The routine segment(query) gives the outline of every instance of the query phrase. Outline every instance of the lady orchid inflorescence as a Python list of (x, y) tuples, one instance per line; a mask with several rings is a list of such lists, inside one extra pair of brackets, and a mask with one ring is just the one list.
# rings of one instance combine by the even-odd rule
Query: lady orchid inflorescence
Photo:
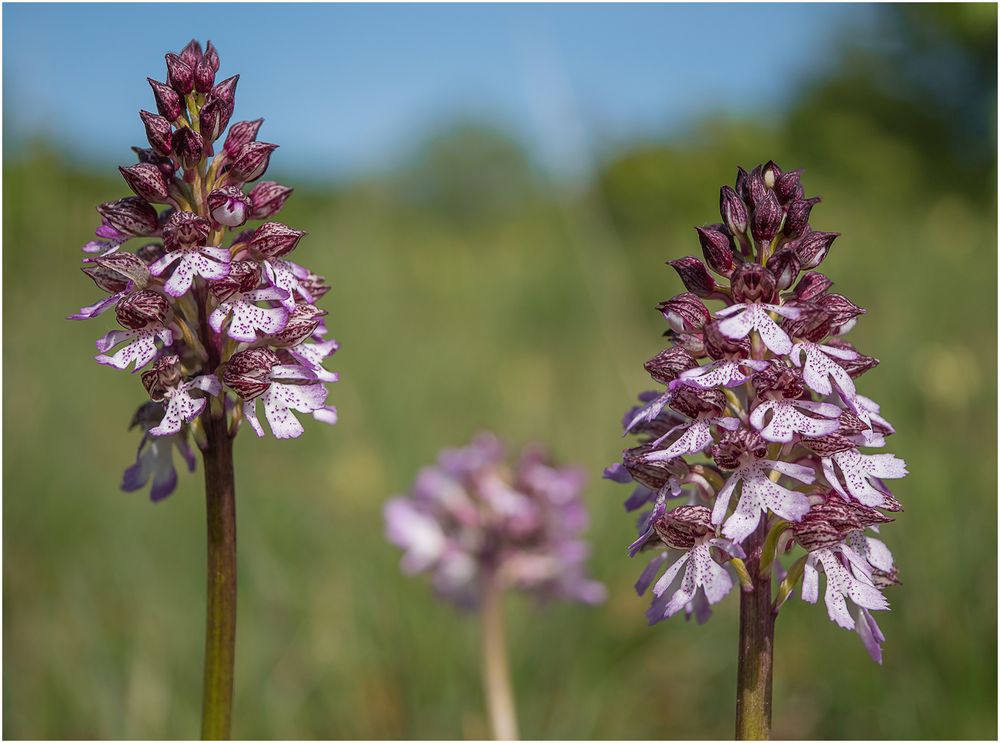
[[(651, 624), (682, 611), (702, 622), (739, 581), (745, 591), (770, 590), (770, 577), (781, 583), (770, 605), (775, 614), (800, 581), (803, 600), (817, 602), (820, 572), (825, 575), (824, 598), (831, 621), (858, 632), (872, 658), (881, 663), (883, 636), (871, 612), (890, 608), (881, 590), (897, 581), (892, 556), (884, 544), (870, 534), (901, 508), (884, 481), (906, 475), (905, 462), (891, 454), (864, 451), (882, 446), (894, 429), (880, 414), (879, 405), (856, 391), (855, 379), (879, 363), (842, 338), (865, 311), (831, 289), (832, 281), (817, 271), (838, 234), (811, 230), (809, 214), (819, 198), (804, 198), (799, 171), (784, 172), (772, 161), (749, 172), (739, 169), (736, 186), (721, 188), (721, 223), (697, 229), (705, 261), (692, 256), (670, 261), (688, 291), (658, 305), (669, 326), (671, 346), (644, 364), (662, 391), (642, 393), (639, 405), (625, 414), (624, 429), (640, 439), (605, 476), (635, 486), (625, 508), (651, 507), (639, 520), (639, 535), (629, 552), (654, 554), (635, 587), (641, 595), (652, 586)], [(777, 558), (797, 546), (807, 551), (786, 570)], [(763, 589), (747, 571), (752, 565), (766, 580)], [(722, 303), (711, 312), (705, 300)]]
[(540, 447), (526, 446), (513, 468), (507, 467), (504, 444), (492, 434), (482, 433), (464, 448), (442, 450), (436, 464), (420, 471), (409, 496), (390, 499), (385, 508), (387, 538), (406, 551), (401, 565), (407, 573), (429, 573), (439, 595), (465, 607), (479, 604), (486, 580), (494, 578), (502, 589), (522, 590), (543, 599), (562, 599), (597, 604), (607, 596), (604, 586), (588, 578), (584, 568), (589, 549), (581, 535), (589, 520), (581, 495), (586, 478), (581, 469), (553, 467)]
[[(102, 220), (94, 239), (85, 245), (84, 271), (107, 296), (70, 317), (88, 320), (112, 309), (121, 328), (112, 330), (97, 341), (98, 363), (139, 373), (151, 400), (140, 407), (132, 421), (144, 431), (136, 464), (125, 472), (122, 489), (137, 490), (151, 480), (151, 497), (157, 501), (173, 491), (177, 480), (171, 453), (176, 446), (193, 470), (187, 439), (189, 431), (203, 445), (199, 417), (208, 405), (226, 416), (230, 436), (245, 417), (259, 437), (265, 434), (256, 409), (259, 398), (272, 433), (279, 438), (297, 437), (304, 431), (293, 410), (327, 423), (336, 422), (336, 409), (326, 404), (326, 384), (338, 377), (322, 367), (323, 360), (337, 349), (337, 342), (328, 338), (323, 311), (314, 304), (330, 289), (322, 277), (287, 259), (305, 233), (272, 220), (293, 190), (272, 181), (260, 181), (277, 146), (256, 140), (264, 119), (235, 122), (219, 145), (234, 112), (237, 75), (215, 82), (220, 63), (215, 47), (192, 41), (178, 54), (166, 54), (167, 83), (149, 80), (157, 112), (139, 111), (149, 146), (135, 149), (139, 163), (118, 169), (134, 195), (97, 206)], [(142, 244), (132, 251), (124, 247), (132, 240)], [(264, 220), (260, 227), (246, 228), (247, 222)]]

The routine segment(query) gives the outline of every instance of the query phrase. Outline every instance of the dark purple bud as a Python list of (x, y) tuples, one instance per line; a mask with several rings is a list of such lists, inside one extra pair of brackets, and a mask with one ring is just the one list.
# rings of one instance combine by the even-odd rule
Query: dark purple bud
[(169, 203), (169, 190), (167, 181), (159, 169), (154, 165), (147, 163), (140, 163), (127, 168), (119, 166), (119, 170), (129, 186), (139, 197), (147, 201), (157, 203)]
[(327, 314), (326, 310), (321, 310), (310, 304), (298, 304), (291, 313), (284, 329), (280, 332), (268, 338), (272, 345), (289, 347), (294, 346), (311, 336), (318, 327), (321, 317)]
[(210, 94), (211, 98), (220, 100), (227, 105), (230, 111), (233, 109), (235, 102), (235, 92), (239, 78), (238, 74), (226, 79), (216, 85), (211, 89)]
[(803, 195), (803, 191), (800, 182), (801, 170), (794, 170), (780, 174), (773, 187), (776, 195), (780, 203), (784, 205), (794, 200), (801, 199)]
[(248, 246), (266, 259), (274, 259), (290, 253), (296, 246), (299, 241), (306, 233), (289, 227), (279, 222), (267, 222), (259, 227), (254, 233)]
[(748, 186), (749, 175), (745, 169), (738, 165), (738, 171), (735, 186), (735, 191), (738, 195), (745, 203), (749, 203), (750, 197)]
[(229, 273), (225, 278), (214, 281), (208, 286), (218, 302), (222, 302), (227, 300), (237, 293), (250, 292), (259, 286), (262, 274), (260, 264), (253, 261), (232, 261)]
[(773, 239), (780, 229), (783, 216), (783, 211), (773, 191), (766, 190), (764, 195), (755, 206), (752, 217), (751, 230), (753, 236), (758, 245), (767, 245)]
[(690, 256), (666, 262), (676, 270), (686, 289), (700, 297), (711, 297), (716, 293), (717, 285), (702, 261), (694, 257)]
[(749, 217), (746, 204), (730, 186), (723, 186), (720, 193), (720, 213), (723, 222), (733, 234), (743, 234), (747, 231)]
[(710, 268), (717, 273), (726, 277), (731, 275), (734, 264), (734, 257), (729, 236), (717, 229), (696, 227), (705, 260)]
[(775, 277), (776, 289), (780, 291), (788, 288), (794, 282), (800, 271), (800, 265), (798, 255), (794, 248), (790, 246), (782, 246), (766, 261), (766, 269)]
[(279, 146), (272, 144), (254, 141), (248, 143), (242, 147), (234, 158), (228, 172), (231, 177), (240, 182), (251, 182), (262, 176), (268, 167), (270, 155)]
[(746, 188), (748, 195), (748, 199), (746, 203), (755, 210), (761, 205), (766, 198), (769, 191), (764, 181), (760, 165), (750, 171), (746, 181)]
[(268, 348), (252, 348), (235, 353), (226, 365), (223, 374), (223, 381), (229, 387), (244, 401), (252, 400), (262, 394), (270, 387), (271, 381), (270, 377), (271, 371), (280, 361), (276, 354)]
[(155, 208), (146, 201), (137, 197), (128, 197), (116, 201), (103, 203), (96, 208), (98, 212), (106, 223), (124, 236), (132, 237), (149, 235), (155, 233), (159, 229), (158, 216)]
[(264, 120), (260, 118), (252, 121), (242, 121), (232, 125), (227, 135), (223, 148), (226, 154), (230, 157), (235, 157), (243, 147), (245, 145), (256, 140), (257, 134)]
[(182, 211), (174, 211), (167, 220), (163, 228), (163, 233), (166, 249), (171, 252), (176, 250), (204, 245), (210, 230), (210, 224), (207, 220), (190, 212)]
[(203, 57), (204, 61), (206, 62), (214, 73), (218, 71), (220, 64), (218, 53), (212, 42), (208, 40)]
[(714, 532), (715, 528), (711, 521), (711, 510), (704, 506), (685, 505), (674, 509), (666, 513), (654, 521), (653, 527), (662, 541), (670, 548), (682, 550), (689, 550), (695, 545), (696, 541)]
[(683, 348), (679, 346), (672, 346), (645, 362), (644, 367), (653, 379), (662, 384), (667, 385), (679, 377), (680, 373), (698, 365), (695, 359)]
[(165, 58), (168, 73), (167, 78), (168, 83), (178, 94), (185, 95), (193, 90), (195, 66), (189, 64), (176, 54), (168, 53)]
[(801, 444), (814, 453), (819, 456), (825, 458), (841, 452), (852, 450), (857, 448), (856, 444), (846, 437), (837, 433), (832, 433), (820, 438), (811, 438), (803, 437), (800, 441)]
[(181, 52), (179, 56), (186, 63), (193, 68), (197, 66), (203, 55), (200, 43), (196, 40), (192, 39)]
[(833, 293), (834, 294), (824, 294), (816, 300), (815, 304), (831, 316), (830, 322), (832, 326), (838, 327), (851, 320), (865, 313), (864, 309), (858, 306), (842, 295)]
[(215, 77), (215, 71), (204, 57), (198, 64), (195, 69), (193, 81), (195, 90), (204, 94), (209, 92), (214, 85)]
[(786, 236), (792, 239), (796, 239), (809, 230), (809, 218), (813, 206), (822, 200), (818, 197), (808, 199), (795, 199), (788, 204), (784, 232)]
[(159, 154), (151, 148), (146, 148), (132, 147), (133, 152), (136, 154), (138, 162), (150, 164), (158, 168), (165, 178), (169, 179), (174, 175), (176, 168), (174, 160), (170, 157), (163, 156)]
[(704, 414), (715, 418), (724, 411), (727, 403), (725, 395), (720, 389), (705, 389), (689, 386), (679, 386), (669, 406), (679, 413), (693, 419), (698, 418)]
[(195, 168), (200, 163), (203, 153), (203, 141), (201, 135), (188, 127), (181, 127), (173, 134), (172, 143), (174, 154), (180, 161), (182, 166), (187, 169)]
[(246, 222), (250, 212), (250, 201), (238, 186), (227, 186), (212, 191), (207, 198), (207, 203), (211, 216), (218, 224), (233, 228), (238, 227)]
[(815, 268), (824, 260), (832, 244), (840, 233), (828, 232), (811, 232), (799, 238), (794, 244), (800, 260), (803, 270)]
[(732, 279), (732, 286), (733, 298), (737, 303), (754, 302), (772, 303), (777, 300), (776, 291), (776, 283), (774, 275), (765, 267), (755, 263), (742, 263), (734, 272)]
[(744, 456), (748, 456), (757, 459), (763, 458), (767, 452), (767, 442), (757, 433), (746, 428), (740, 428), (733, 432), (726, 432), (719, 443), (712, 446), (711, 455), (715, 462), (724, 469), (734, 470), (739, 467)]
[(254, 186), (249, 195), (252, 208), (251, 219), (265, 219), (278, 213), (294, 190), (272, 181), (261, 181)]
[(219, 137), (225, 128), (232, 113), (232, 109), (224, 101), (210, 98), (199, 111), (199, 132), (207, 142), (213, 142)]
[(99, 266), (116, 273), (126, 281), (132, 281), (138, 289), (145, 288), (150, 278), (150, 273), (145, 263), (135, 254), (125, 251), (117, 251), (95, 258), (94, 262)]
[(100, 289), (110, 294), (124, 291), (128, 285), (128, 279), (117, 271), (95, 264), (87, 264), (80, 269), (89, 276)]
[(141, 374), (141, 380), (152, 400), (158, 402), (164, 399), (166, 390), (173, 388), (180, 384), (182, 380), (182, 375), (179, 357), (173, 353), (158, 358), (151, 368)]
[(657, 305), (657, 309), (662, 313), (671, 327), (678, 332), (690, 332), (700, 329), (711, 319), (709, 311), (699, 299), (692, 293), (683, 293), (669, 300), (665, 300)]
[(782, 172), (779, 166), (772, 160), (770, 160), (762, 168), (761, 173), (764, 185), (769, 189), (774, 189), (778, 180), (782, 176)]
[(166, 297), (159, 293), (148, 289), (142, 289), (126, 296), (118, 302), (115, 309), (118, 322), (124, 327), (135, 330), (143, 329), (150, 325), (159, 326), (165, 325), (170, 313), (170, 304)]
[(147, 139), (152, 147), (159, 155), (166, 156), (171, 154), (171, 143), (172, 127), (170, 122), (164, 117), (142, 110), (138, 112), (145, 128)]
[(159, 113), (167, 119), (172, 122), (176, 121), (180, 116), (182, 111), (182, 103), (180, 95), (171, 87), (147, 77), (147, 79), (153, 91), (156, 104)]
[(799, 301), (806, 302), (814, 299), (822, 295), (834, 283), (826, 276), (817, 272), (811, 272), (803, 275), (796, 285), (793, 291), (795, 298)]
[(705, 351), (710, 357), (717, 360), (729, 357), (734, 357), (744, 358), (750, 356), (751, 344), (749, 336), (736, 340), (727, 337), (719, 329), (719, 321), (714, 321), (707, 324), (703, 330), (703, 343)]

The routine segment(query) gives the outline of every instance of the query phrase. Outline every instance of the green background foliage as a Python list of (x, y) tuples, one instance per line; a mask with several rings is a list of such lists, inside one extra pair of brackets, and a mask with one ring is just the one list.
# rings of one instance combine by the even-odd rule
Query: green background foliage
[[(878, 618), (887, 636), (884, 667), (872, 665), (856, 636), (831, 625), (823, 608), (792, 600), (777, 621), (774, 734), (781, 737), (988, 738), (997, 734), (997, 667), (995, 6), (895, 9), (882, 20), (898, 44), (879, 54), (849, 45), (831, 72), (804, 85), (787, 109), (755, 122), (720, 117), (672, 139), (637, 142), (600, 161), (584, 187), (550, 182), (503, 133), (475, 123), (444, 130), (396, 172), (334, 187), (303, 187), (275, 161), (277, 179), (298, 186), (281, 219), (310, 232), (296, 258), (329, 278), (334, 289), (323, 301), (342, 350), (328, 365), (343, 375), (330, 393), (342, 417), (333, 429), (310, 423), (300, 441), (258, 440), (245, 430), (237, 442), (240, 595), (234, 736), (257, 738), (450, 738), (488, 735), (480, 692), (476, 622), (435, 600), (425, 584), (399, 574), (397, 551), (382, 538), (381, 506), (445, 445), (459, 445), (483, 427), (516, 442), (547, 441), (558, 459), (588, 468), (594, 574), (610, 587), (609, 601), (597, 609), (509, 600), (511, 658), (524, 735), (535, 738), (726, 738), (733, 732), (737, 600), (727, 599), (703, 628), (678, 618), (649, 629), (631, 586), (643, 565), (625, 557), (634, 522), (620, 506), (627, 490), (599, 478), (623, 446), (618, 420), (638, 392), (652, 386), (641, 364), (664, 346), (656, 302), (682, 290), (666, 260), (700, 251), (691, 226), (717, 221), (716, 190), (743, 166), (773, 158), (783, 167), (804, 167), (807, 193), (824, 197), (811, 219), (816, 228), (843, 232), (823, 268), (844, 294), (868, 309), (850, 339), (883, 362), (858, 383), (899, 429), (888, 449), (907, 459), (911, 475), (894, 489), (906, 509), (885, 532), (904, 584), (889, 591), (893, 611)], [(116, 489), (138, 439), (126, 426), (143, 393), (139, 381), (93, 363), (93, 342), (109, 322), (69, 323), (62, 318), (97, 297), (95, 286), (72, 267), (97, 222), (93, 205), (124, 193), (111, 171), (95, 175), (40, 144), (4, 166), (3, 737), (189, 737), (198, 730), (204, 591), (204, 535), (201, 468), (161, 505)], [(914, 74), (915, 60), (936, 70), (934, 79)]]

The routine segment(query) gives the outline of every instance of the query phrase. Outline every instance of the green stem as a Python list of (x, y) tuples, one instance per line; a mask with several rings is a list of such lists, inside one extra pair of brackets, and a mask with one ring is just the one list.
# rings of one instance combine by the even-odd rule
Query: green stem
[(740, 624), (736, 726), (736, 740), (766, 740), (770, 738), (771, 724), (774, 623), (774, 613), (771, 600), (771, 575), (761, 576), (759, 567), (766, 535), (766, 519), (762, 518), (760, 526), (747, 542), (747, 569), (752, 581), (752, 590), (740, 590)]
[(495, 740), (518, 740), (517, 722), (507, 657), (503, 613), (502, 591), (494, 573), (486, 576), (483, 589), (482, 614), (483, 683), (492, 733)]
[(206, 412), (202, 417), (207, 445), (203, 452), (205, 474), (207, 525), (207, 615), (201, 738), (208, 740), (229, 739), (232, 706), (235, 652), (237, 568), (236, 561), (236, 526), (235, 495), (232, 442), (227, 430), (225, 417)]

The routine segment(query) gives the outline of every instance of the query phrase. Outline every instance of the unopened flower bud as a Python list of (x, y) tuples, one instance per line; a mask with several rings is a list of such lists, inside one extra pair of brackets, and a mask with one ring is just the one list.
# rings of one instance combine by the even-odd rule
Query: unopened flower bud
[(211, 191), (206, 200), (211, 216), (217, 223), (231, 228), (240, 226), (246, 222), (250, 212), (250, 201), (240, 188), (235, 186), (228, 186)]
[(677, 471), (675, 460), (667, 460), (647, 461), (644, 456), (652, 450), (647, 444), (623, 450), (622, 457), (622, 463), (634, 480), (655, 491), (663, 487)]
[(173, 176), (176, 170), (176, 166), (174, 160), (170, 157), (161, 155), (151, 148), (146, 148), (132, 147), (133, 152), (136, 154), (138, 162), (153, 165), (163, 174), (164, 178), (169, 179)]
[(147, 201), (157, 203), (169, 203), (170, 199), (168, 184), (160, 170), (154, 165), (147, 163), (140, 163), (127, 168), (119, 166), (119, 170), (129, 186), (139, 197)]
[(179, 55), (183, 61), (193, 68), (197, 66), (198, 62), (202, 59), (203, 53), (200, 43), (193, 38), (184, 48)]
[(269, 349), (261, 347), (249, 349), (235, 353), (226, 365), (223, 374), (223, 381), (229, 387), (244, 401), (252, 400), (265, 392), (271, 385), (270, 373), (273, 367), (279, 363), (279, 359), (275, 353)]
[(766, 245), (775, 237), (781, 227), (783, 212), (773, 191), (766, 190), (764, 194), (754, 208), (752, 217), (751, 230), (753, 236), (758, 245)]
[(170, 314), (170, 304), (166, 297), (159, 293), (148, 289), (142, 289), (126, 296), (119, 301), (115, 307), (116, 317), (119, 323), (124, 327), (135, 330), (143, 329), (150, 325), (163, 326)]
[(235, 123), (230, 128), (225, 141), (223, 148), (228, 157), (234, 157), (238, 154), (242, 147), (250, 142), (255, 141), (258, 132), (264, 120), (263, 117), (252, 121), (243, 121)]
[(220, 100), (228, 106), (231, 111), (235, 103), (235, 92), (239, 78), (238, 74), (226, 79), (214, 86), (210, 92), (210, 97), (214, 99)]
[(171, 122), (162, 116), (141, 110), (139, 114), (144, 126), (147, 138), (151, 146), (158, 154), (166, 156), (171, 154), (171, 141), (172, 129)]
[(274, 259), (290, 253), (296, 246), (299, 241), (306, 233), (289, 227), (279, 222), (267, 222), (259, 227), (254, 233), (249, 244), (250, 248), (267, 259)]
[(254, 141), (246, 144), (240, 149), (234, 158), (228, 172), (231, 177), (240, 182), (244, 183), (254, 181), (263, 175), (267, 168), (271, 154), (279, 146), (267, 143)]
[(763, 166), (761, 173), (764, 185), (769, 189), (775, 189), (777, 183), (780, 177), (783, 175), (781, 170), (773, 160), (771, 160)]
[(671, 408), (692, 419), (697, 418), (704, 414), (708, 414), (714, 417), (720, 415), (725, 409), (727, 402), (725, 395), (720, 389), (705, 389), (689, 386), (681, 386), (677, 390), (670, 404)]
[(714, 532), (714, 527), (711, 521), (711, 511), (707, 507), (694, 505), (684, 505), (667, 512), (653, 523), (653, 527), (662, 541), (669, 547), (681, 550), (690, 550), (700, 538)]
[(699, 299), (692, 293), (687, 292), (658, 304), (657, 308), (663, 315), (672, 328), (678, 332), (689, 332), (700, 329), (711, 319), (709, 311)]
[(115, 272), (126, 281), (132, 281), (138, 289), (145, 288), (150, 278), (150, 273), (146, 264), (135, 254), (124, 251), (118, 251), (94, 258), (94, 263), (103, 268)]
[(213, 142), (221, 135), (231, 115), (231, 110), (224, 101), (216, 99), (209, 99), (199, 111), (199, 131), (206, 141)]
[(773, 188), (779, 201), (783, 205), (797, 199), (801, 199), (803, 194), (800, 180), (801, 170), (792, 170), (779, 175)]
[(185, 95), (192, 91), (194, 83), (194, 75), (195, 67), (189, 64), (176, 54), (168, 53), (165, 58), (168, 73), (167, 78), (168, 83), (178, 94)]
[(215, 75), (219, 68), (219, 58), (216, 50), (210, 40), (207, 44), (205, 52), (202, 58), (198, 63), (195, 69), (195, 76), (194, 81), (196, 90), (201, 93), (208, 93), (212, 89), (215, 79)]
[(750, 171), (746, 181), (746, 189), (748, 197), (746, 202), (751, 208), (755, 210), (764, 202), (770, 190), (766, 185), (761, 171), (761, 167), (757, 166)]
[(175, 156), (180, 160), (182, 166), (187, 169), (195, 168), (202, 159), (203, 151), (203, 141), (201, 135), (188, 127), (180, 127), (174, 133), (172, 139), (172, 145)]
[(795, 248), (798, 254), (803, 270), (815, 268), (824, 260), (832, 244), (840, 233), (828, 232), (811, 232), (798, 239), (795, 243)]
[(794, 248), (790, 246), (783, 246), (768, 258), (765, 268), (775, 277), (776, 289), (780, 291), (788, 288), (794, 282), (800, 271), (800, 265), (798, 255)]
[(796, 285), (794, 291), (794, 295), (797, 300), (803, 302), (812, 300), (822, 295), (834, 283), (828, 277), (823, 274), (816, 272), (811, 272), (802, 276)]
[(138, 197), (127, 197), (116, 201), (102, 203), (96, 209), (105, 222), (124, 236), (132, 237), (150, 235), (159, 229), (158, 216), (155, 208), (146, 201)]
[(723, 186), (720, 193), (720, 213), (723, 222), (733, 234), (743, 234), (747, 231), (749, 217), (746, 205), (733, 189), (728, 186)]
[(716, 293), (717, 285), (703, 263), (697, 258), (690, 256), (666, 262), (676, 270), (686, 289), (700, 297), (711, 297)]
[(735, 192), (745, 203), (749, 203), (750, 199), (748, 184), (749, 175), (747, 172), (742, 166), (738, 166), (738, 170), (735, 185)]
[(157, 109), (159, 113), (171, 122), (175, 121), (180, 117), (182, 110), (182, 101), (180, 96), (174, 89), (169, 86), (147, 77), (147, 79), (153, 91)]
[(273, 216), (279, 212), (288, 198), (292, 194), (293, 189), (272, 181), (261, 181), (256, 184), (250, 192), (249, 196), (252, 207), (251, 218), (256, 219), (264, 219)]
[(721, 275), (727, 277), (731, 275), (734, 264), (734, 257), (729, 236), (719, 229), (713, 228), (703, 228), (697, 227), (696, 229), (706, 262), (711, 269)]
[(787, 206), (787, 214), (785, 224), (783, 229), (786, 236), (792, 239), (796, 239), (808, 231), (810, 214), (813, 206), (822, 200), (818, 197), (807, 199), (796, 199), (790, 202)]

